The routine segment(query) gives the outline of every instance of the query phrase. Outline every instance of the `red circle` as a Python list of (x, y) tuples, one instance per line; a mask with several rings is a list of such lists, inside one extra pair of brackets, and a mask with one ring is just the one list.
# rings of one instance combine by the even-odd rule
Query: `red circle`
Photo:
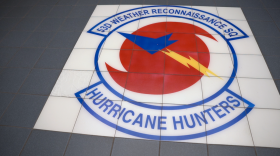
[[(159, 95), (162, 94), (174, 93), (187, 88), (198, 82), (203, 75), (196, 69), (191, 66), (187, 67), (174, 59), (159, 51), (154, 54), (151, 54), (127, 39), (123, 43), (120, 50), (120, 60), (123, 66), (129, 72), (122, 72), (106, 64), (108, 70), (112, 78), (121, 86), (131, 91), (139, 93)], [(157, 38), (173, 33), (169, 39), (170, 40), (178, 40), (164, 49), (162, 50), (166, 51), (169, 49), (189, 59), (194, 59), (205, 67), (209, 67), (210, 57), (209, 51), (206, 45), (201, 39), (197, 37), (195, 33), (206, 36), (215, 40), (212, 35), (211, 35), (204, 30), (196, 26), (190, 24), (177, 22), (160, 22), (143, 27), (132, 33), (133, 35), (142, 36), (153, 38)]]

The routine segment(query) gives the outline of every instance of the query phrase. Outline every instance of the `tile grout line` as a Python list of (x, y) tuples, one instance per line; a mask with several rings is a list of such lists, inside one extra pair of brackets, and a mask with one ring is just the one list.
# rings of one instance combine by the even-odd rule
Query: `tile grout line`
[(20, 156), (21, 155), (30, 137), (33, 132), (34, 129), (32, 129), (29, 134), (26, 140), (25, 141), (25, 142), (22, 147), (20, 153), (17, 155)]
[[(162, 94), (161, 109), (161, 117), (162, 119), (163, 111), (163, 107), (164, 97), (163, 99), (164, 95), (164, 88), (165, 84), (164, 86), (165, 82), (164, 84), (165, 78), (165, 67), (166, 55), (164, 54), (163, 53), (164, 57), (164, 61), (163, 66), (164, 64), (163, 68), (164, 66), (163, 71), (163, 81), (162, 90)], [(160, 127), (160, 131), (159, 135), (160, 133), (159, 140), (160, 138), (159, 143), (159, 150), (158, 154), (159, 152), (158, 156), (160, 156), (161, 152), (161, 146), (162, 138), (161, 140), (162, 132), (161, 134), (162, 130)], [(165, 26), (165, 36), (167, 33), (167, 12), (166, 14), (166, 20), (165, 18), (166, 22), (164, 23), (166, 23)], [(167, 42), (166, 44), (167, 39), (165, 39), (165, 48), (166, 46)], [(161, 124), (159, 124), (160, 126), (161, 128)], [(168, 2), (168, 0), (167, 0), (167, 4)], [(167, 6), (166, 9), (168, 8)]]
[[(116, 132), (117, 132), (118, 122), (119, 119), (118, 119), (116, 124), (114, 136), (111, 138), (113, 138), (110, 151), (110, 156), (112, 155), (114, 144)], [(114, 15), (118, 12), (120, 6), (120, 2), (118, 5), (118, 8), (115, 14)], [(105, 43), (105, 41), (102, 46), (102, 49), (103, 50)], [(99, 59), (99, 58), (101, 55), (102, 51), (101, 52), (98, 57), (98, 61)], [(121, 108), (122, 106), (122, 101), (121, 103)], [(99, 5), (99, 2), (98, 3)]]
[[(258, 155), (255, 144), (254, 139), (252, 132), (251, 125), (250, 127), (250, 123), (247, 112), (246, 114), (246, 117), (247, 119), (250, 132), (252, 138), (253, 146), (254, 144), (254, 149), (256, 156)], [(266, 11), (267, 11), (265, 6), (262, 1), (263, 0), (259, 1), (261, 2)], [(273, 77), (270, 71), (268, 65), (267, 67), (272, 78), (273, 80)], [(267, 65), (266, 61), (263, 55), (263, 59), (264, 59), (266, 65)], [(274, 23), (275, 25), (276, 23), (274, 21), (273, 17), (272, 19)], [(248, 24), (250, 29), (252, 28), (250, 26), (249, 23)], [(254, 32), (253, 35), (255, 38)], [(255, 39), (257, 43), (258, 43), (256, 39)], [(260, 48), (261, 54), (262, 52)], [(268, 13), (270, 16), (269, 12)]]
[[(237, 75), (237, 69), (234, 68), (234, 65), (233, 68), (233, 69), (236, 75), (235, 78), (237, 82), (240, 94), (240, 95), (242, 98), (243, 106), (244, 106), (243, 108), (245, 112), (246, 110), (244, 103), (243, 97), (240, 86)], [(251, 137), (255, 152), (256, 156), (257, 156), (256, 148), (253, 137), (251, 129), (250, 124), (248, 117), (248, 115), (246, 112), (246, 117), (248, 125), (250, 131)], [(243, 12), (243, 10), (242, 12), (243, 14), (245, 17), (247, 23), (248, 23), (247, 19), (244, 13)], [(233, 64), (233, 55), (231, 55), (232, 63)], [(237, 1), (239, 5), (239, 6), (241, 6), (239, 0), (237, 0)], [(230, 47), (229, 49), (229, 45), (228, 47), (228, 48), (231, 53)], [(254, 33), (252, 36), (255, 38)], [(236, 57), (238, 56), (236, 53)], [(241, 9), (242, 10), (242, 8), (240, 7)], [(249, 27), (251, 30), (250, 26)]]

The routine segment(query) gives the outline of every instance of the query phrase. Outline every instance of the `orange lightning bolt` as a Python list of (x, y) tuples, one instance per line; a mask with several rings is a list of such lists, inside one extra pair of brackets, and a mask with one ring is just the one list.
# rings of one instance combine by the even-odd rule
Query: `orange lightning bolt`
[(221, 79), (222, 79), (213, 72), (201, 64), (191, 57), (189, 55), (190, 59), (187, 58), (181, 55), (180, 55), (177, 53), (168, 49), (167, 48), (168, 52), (166, 51), (162, 51), (161, 49), (161, 53), (162, 52), (169, 56), (180, 63), (189, 68), (190, 68), (189, 65), (191, 66), (202, 73), (203, 74), (209, 77), (209, 76), (208, 72), (209, 73)]

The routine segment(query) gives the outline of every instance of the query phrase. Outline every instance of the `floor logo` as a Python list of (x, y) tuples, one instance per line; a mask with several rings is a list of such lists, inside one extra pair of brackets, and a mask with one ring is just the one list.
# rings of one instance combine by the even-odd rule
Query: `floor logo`
[[(136, 8), (121, 12), (102, 21), (90, 29), (88, 33), (104, 37), (97, 50), (94, 60), (96, 75), (100, 81), (74, 94), (87, 111), (100, 121), (112, 128), (127, 135), (148, 139), (163, 140), (183, 140), (199, 138), (219, 132), (228, 128), (244, 118), (255, 106), (235, 92), (236, 82), (235, 76), (238, 69), (238, 61), (231, 41), (249, 37), (244, 32), (232, 23), (213, 14), (201, 10), (178, 6), (148, 6), (141, 8)], [(86, 100), (81, 98), (82, 94), (86, 96)], [(113, 100), (122, 100), (121, 104)], [(133, 30), (134, 25), (138, 27)]]

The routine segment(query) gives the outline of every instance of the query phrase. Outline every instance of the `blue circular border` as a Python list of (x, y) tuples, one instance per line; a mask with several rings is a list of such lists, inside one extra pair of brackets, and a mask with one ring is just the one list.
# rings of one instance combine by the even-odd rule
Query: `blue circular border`
[(104, 85), (109, 90), (117, 96), (122, 99), (138, 106), (159, 110), (163, 109), (164, 110), (170, 110), (185, 109), (201, 105), (208, 102), (212, 100), (221, 94), (228, 88), (235, 78), (238, 65), (236, 54), (231, 44), (222, 34), (212, 27), (194, 19), (179, 16), (167, 15), (154, 15), (156, 16), (151, 16), (139, 18), (129, 21), (117, 27), (113, 30), (108, 33), (100, 43), (96, 51), (94, 62), (95, 64), (96, 71), (100, 71), (98, 63), (98, 58), (101, 48), (102, 45), (109, 36), (115, 31), (121, 27), (127, 24), (141, 19), (153, 17), (173, 17), (182, 18), (195, 21), (208, 27), (216, 32), (226, 41), (230, 48), (231, 49), (234, 62), (233, 66), (233, 70), (229, 80), (228, 81), (220, 90), (211, 96), (201, 101), (186, 105), (170, 106), (162, 106), (164, 107), (151, 105), (139, 102), (137, 102), (131, 99), (124, 96), (116, 91), (106, 82), (101, 73), (102, 72), (97, 72), (97, 74), (99, 78)]

